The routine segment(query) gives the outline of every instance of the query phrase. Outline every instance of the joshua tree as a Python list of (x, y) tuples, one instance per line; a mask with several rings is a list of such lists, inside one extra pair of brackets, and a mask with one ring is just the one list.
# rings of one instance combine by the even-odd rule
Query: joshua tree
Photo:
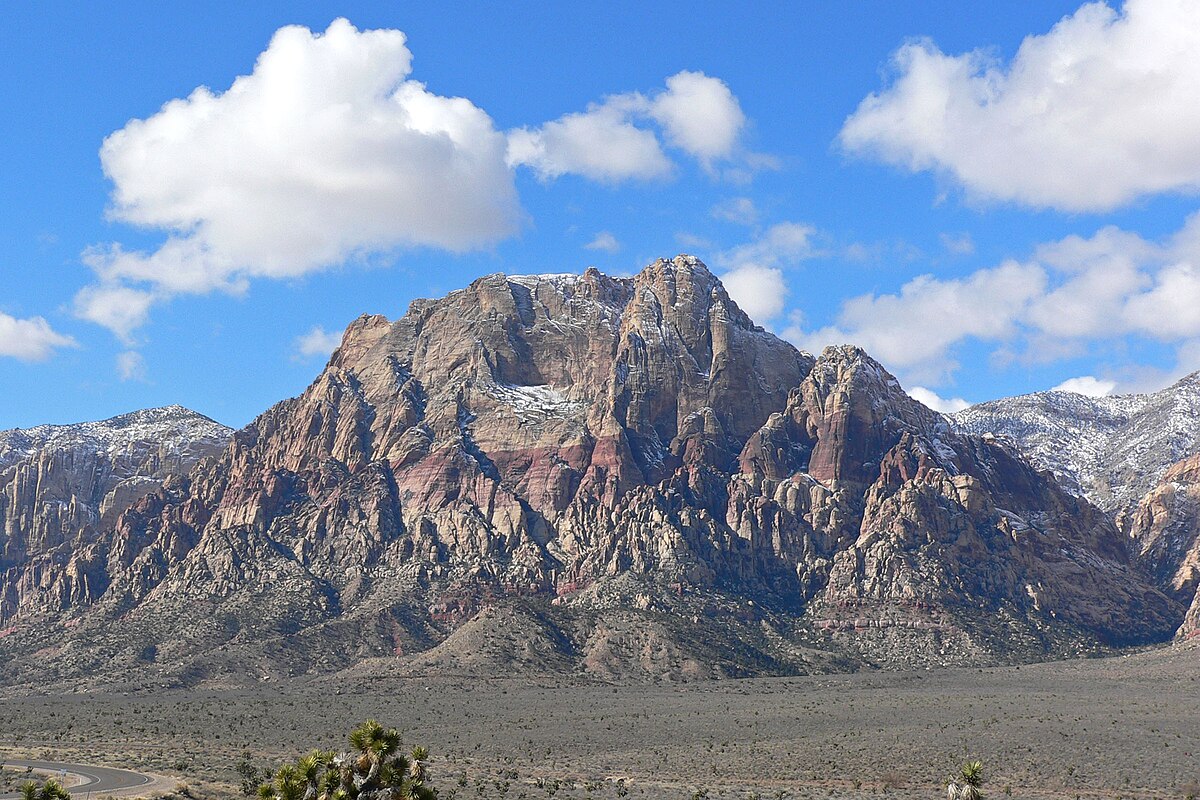
[(55, 779), (49, 779), (43, 784), (39, 785), (33, 781), (29, 781), (21, 785), (20, 790), (21, 800), (71, 800), (70, 794)]
[(983, 767), (982, 762), (975, 760), (964, 763), (960, 768), (958, 778), (951, 779), (947, 785), (948, 800), (982, 800), (983, 796), (981, 789), (983, 782)]
[(340, 754), (316, 749), (293, 764), (281, 767), (270, 782), (259, 787), (258, 795), (261, 800), (437, 800), (437, 792), (427, 784), (426, 749), (419, 747), (413, 748), (409, 757), (400, 753), (400, 737), (395, 728), (385, 728), (375, 720), (369, 720), (351, 732), (349, 739), (352, 751)]

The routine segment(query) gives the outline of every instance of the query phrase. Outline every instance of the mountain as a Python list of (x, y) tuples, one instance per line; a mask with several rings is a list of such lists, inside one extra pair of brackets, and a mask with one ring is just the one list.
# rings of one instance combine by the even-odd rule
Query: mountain
[[(1168, 632), (1179, 611), (1132, 568), (1119, 533), (1097, 508), (1065, 491), (1052, 477), (1033, 468), (1018, 452), (994, 437), (965, 435), (950, 428), (945, 418), (907, 397), (894, 378), (856, 347), (827, 348), (782, 415), (772, 419), (742, 453), (742, 471), (733, 481), (761, 487), (751, 494), (765, 533), (782, 542), (797, 537), (807, 554), (797, 565), (810, 565), (822, 590), (810, 594), (809, 614), (820, 627), (852, 633), (855, 647), (865, 654), (891, 649), (917, 653), (916, 664), (950, 652), (960, 660), (995, 658), (1006, 654), (1061, 653), (1091, 638), (1119, 645), (1151, 640)], [(921, 653), (933, 644), (942, 650)]]
[(1039, 465), (1054, 472), (1071, 490), (1084, 495), (1104, 510), (1115, 514), (1132, 506), (1161, 479), (1171, 465), (1200, 451), (1200, 373), (1195, 373), (1156, 393), (1103, 397), (1090, 397), (1070, 392), (1049, 391), (980, 403), (951, 416), (957, 429), (979, 435), (987, 433), (1008, 437)]
[(1140, 499), (1138, 503), (1118, 516), (1117, 523), (1129, 538), (1143, 567), (1165, 591), (1184, 603), (1190, 604), (1190, 609), (1178, 634), (1180, 638), (1191, 638), (1200, 633), (1200, 492), (1200, 453), (1184, 459), (1170, 467), (1155, 486)]
[(49, 425), (0, 432), (0, 576), (0, 619), (13, 615), (21, 599), (41, 577), (29, 557), (69, 553), (98, 534), (137, 500), (159, 488), (168, 477), (184, 474), (204, 458), (221, 452), (234, 431), (179, 405), (138, 411), (102, 421), (70, 425)]
[(1039, 465), (1053, 472), (1071, 491), (1084, 496), (1108, 513), (1127, 538), (1127, 546), (1140, 566), (1162, 590), (1191, 608), (1178, 636), (1192, 637), (1200, 627), (1200, 456), (1200, 373), (1195, 373), (1156, 393), (1094, 398), (1069, 392), (1051, 391), (997, 400), (973, 406), (950, 417), (957, 429), (974, 434), (992, 433), (1009, 439)]
[(1131, 563), (1119, 531), (1104, 514), (995, 438), (964, 434), (906, 395), (892, 376), (857, 347), (829, 348), (816, 359), (754, 325), (700, 260), (683, 256), (656, 261), (632, 278), (612, 278), (590, 268), (581, 275), (487, 276), (439, 300), (417, 300), (399, 321), (364, 315), (349, 327), (327, 366), (301, 396), (279, 403), (235, 435), (220, 455), (174, 477), (86, 535), (32, 581), (19, 569), (4, 580), (22, 587), (0, 621), (0, 671), (12, 682), (267, 680), (278, 674), (412, 670), (570, 672), (606, 678), (635, 675), (676, 678), (789, 673), (883, 665), (978, 664), (1036, 659), (1166, 640), (1185, 616), (1182, 601), (1155, 588)]

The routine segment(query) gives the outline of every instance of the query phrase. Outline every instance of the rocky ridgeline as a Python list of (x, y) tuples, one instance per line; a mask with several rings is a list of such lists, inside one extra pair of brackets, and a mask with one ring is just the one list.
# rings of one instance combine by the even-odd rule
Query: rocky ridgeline
[(1197, 372), (1156, 393), (1095, 398), (1062, 391), (1044, 392), (978, 404), (951, 417), (958, 429), (977, 434), (991, 432), (1009, 439), (1037, 464), (1053, 472), (1069, 488), (1108, 512), (1127, 539), (1127, 545), (1141, 567), (1163, 590), (1191, 608), (1178, 635), (1190, 638), (1200, 629), (1200, 601), (1197, 597), (1200, 571), (1200, 376)]
[(1049, 391), (980, 403), (952, 416), (955, 426), (967, 433), (1003, 435), (1017, 444), (1035, 463), (1053, 471), (1068, 488), (1087, 497), (1104, 510), (1115, 515), (1132, 507), (1157, 483), (1175, 462), (1200, 452), (1200, 373), (1195, 373), (1156, 393), (1091, 398), (1074, 392)]
[(501, 669), (683, 677), (797, 672), (871, 664), (976, 664), (1043, 658), (1168, 639), (1185, 616), (1183, 598), (1160, 590), (1132, 566), (1115, 523), (996, 439), (953, 430), (944, 418), (910, 399), (882, 367), (856, 347), (829, 348), (816, 360), (753, 324), (698, 259), (659, 260), (631, 279), (601, 275), (488, 276), (437, 301), (420, 300), (397, 322), (370, 315), (353, 322), (323, 373), (301, 396), (278, 404), (234, 436), (222, 453), (151, 491), (47, 560), (7, 574), (0, 656), (11, 664), (11, 680), (72, 680), (84, 675), (145, 676), (171, 681), (355, 669)]
[(52, 565), (63, 561), (87, 545), (139, 499), (161, 487), (166, 478), (186, 473), (205, 457), (217, 455), (229, 441), (233, 431), (180, 405), (134, 412), (103, 421), (68, 425), (44, 425), (29, 429), (0, 432), (0, 600), (0, 620), (16, 614), (20, 600), (47, 570), (45, 581), (54, 582)]

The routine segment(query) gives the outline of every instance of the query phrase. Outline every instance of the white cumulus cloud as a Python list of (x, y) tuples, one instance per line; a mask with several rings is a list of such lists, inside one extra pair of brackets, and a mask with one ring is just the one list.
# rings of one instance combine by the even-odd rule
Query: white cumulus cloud
[(613, 182), (630, 179), (651, 179), (670, 175), (672, 164), (663, 151), (654, 131), (637, 127), (629, 120), (630, 105), (617, 98), (611, 98), (604, 103), (591, 105), (586, 112), (568, 114), (535, 130), (519, 129), (509, 133), (507, 157), (510, 164), (531, 166), (542, 179), (548, 180), (570, 173), (603, 182)]
[(43, 361), (51, 357), (56, 349), (68, 347), (78, 347), (77, 343), (72, 337), (55, 332), (47, 321), (40, 316), (22, 319), (0, 312), (0, 356), (8, 357), (27, 362)]
[(1057, 339), (1113, 336), (1123, 333), (1122, 317), (1128, 299), (1151, 281), (1143, 270), (1144, 262), (1155, 255), (1155, 247), (1138, 237), (1113, 227), (1105, 227), (1090, 238), (1075, 236), (1037, 247), (1034, 260), (1053, 269), (1057, 283), (1046, 295), (1036, 300), (1028, 311), (1029, 323), (1040, 332)]
[(1125, 308), (1125, 321), (1130, 329), (1143, 331), (1160, 339), (1173, 340), (1200, 335), (1200, 267), (1195, 263), (1174, 263), (1163, 268), (1155, 275), (1153, 286), (1146, 291), (1128, 298)]
[(105, 140), (100, 153), (103, 169), (113, 184), (110, 213), (117, 220), (168, 232), (167, 242), (155, 252), (130, 252), (117, 245), (92, 249), (86, 257), (100, 281), (77, 298), (79, 312), (126, 337), (146, 316), (140, 298), (124, 313), (115, 309), (116, 290), (134, 287), (158, 300), (174, 293), (240, 289), (253, 277), (290, 277), (338, 264), (353, 256), (407, 246), (429, 246), (457, 252), (487, 246), (514, 233), (523, 219), (511, 172), (505, 161), (506, 141), (487, 114), (466, 99), (439, 96), (409, 77), (412, 57), (402, 31), (358, 30), (341, 18), (319, 34), (297, 25), (279, 29), (249, 75), (240, 77), (223, 93), (200, 86), (186, 98), (169, 101), (150, 118), (133, 120)]
[(1168, 342), (1180, 342), (1200, 337), (1200, 213), (1193, 214), (1177, 232), (1158, 243), (1109, 225), (1090, 237), (1072, 236), (1037, 248), (1034, 258), (1054, 270), (1057, 286), (1031, 306), (1028, 322), (1046, 335), (1063, 339), (1112, 338), (1132, 334)]
[(788, 291), (781, 269), (752, 264), (745, 264), (719, 276), (731, 297), (754, 321), (766, 321), (778, 316), (783, 310)]
[(683, 151), (711, 169), (714, 162), (735, 157), (746, 120), (736, 97), (722, 80), (697, 72), (683, 71), (666, 79), (666, 89), (649, 96), (634, 92), (610, 96), (580, 112), (570, 113), (535, 128), (519, 128), (508, 133), (508, 164), (531, 167), (544, 181), (573, 173), (596, 181), (617, 182), (633, 179), (645, 180), (666, 177), (674, 167), (664, 150), (660, 132), (670, 147)]
[(1090, 375), (1086, 375), (1068, 379), (1053, 387), (1054, 391), (1072, 392), (1093, 397), (1103, 397), (1112, 394), (1118, 385), (1116, 381), (1100, 379)]
[(933, 391), (920, 386), (915, 386), (907, 391), (908, 395), (932, 410), (948, 414), (956, 413), (968, 407), (972, 404), (960, 397), (948, 398), (943, 398)]
[(154, 297), (152, 293), (116, 283), (105, 283), (83, 288), (75, 295), (74, 308), (76, 316), (106, 327), (127, 344), (132, 343), (132, 333), (147, 320)]
[(302, 358), (311, 358), (316, 357), (327, 358), (341, 343), (342, 334), (337, 332), (328, 332), (319, 324), (297, 338), (294, 343), (296, 356)]
[[(909, 280), (893, 292), (862, 295), (845, 300), (832, 324), (814, 330), (796, 321), (784, 331), (785, 337), (810, 350), (819, 351), (824, 345), (851, 342), (861, 345), (909, 380), (929, 383), (945, 378), (956, 370), (955, 348), (969, 339), (996, 345), (993, 355), (1005, 360), (1018, 358), (1027, 363), (1047, 363), (1084, 355), (1100, 343), (1123, 348), (1123, 342), (1150, 340), (1176, 346), (1179, 364), (1167, 372), (1142, 370), (1146, 375), (1115, 381), (1108, 391), (1142, 390), (1168, 378), (1176, 378), (1200, 366), (1200, 228), (1200, 213), (1195, 213), (1174, 233), (1156, 242), (1109, 225), (1087, 237), (1074, 235), (1038, 246), (1027, 262), (1009, 261), (950, 280), (927, 275)], [(1087, 383), (1082, 376), (1072, 390), (1087, 393), (1103, 389), (1109, 382)]]
[(840, 141), (849, 152), (870, 156), (913, 171), (931, 170), (947, 176), (977, 197), (1075, 211), (1099, 211), (1115, 208), (1142, 196), (1166, 192), (1194, 192), (1200, 189), (1200, 4), (1190, 0), (1127, 0), (1119, 11), (1102, 2), (1087, 3), (1044, 34), (1027, 36), (1010, 63), (1001, 63), (983, 50), (949, 56), (928, 40), (906, 44), (893, 55), (894, 80), (882, 90), (865, 98), (841, 128)]
[(716, 261), (724, 270), (719, 276), (733, 300), (756, 321), (761, 323), (779, 316), (784, 308), (789, 290), (783, 270), (817, 254), (812, 241), (817, 232), (812, 226), (797, 222), (780, 222), (768, 228), (752, 241), (718, 254)]
[(774, 224), (764, 231), (751, 242), (735, 247), (721, 254), (719, 262), (734, 265), (749, 263), (756, 263), (772, 265), (795, 263), (818, 254), (813, 241), (817, 232), (814, 227), (805, 223), (788, 221)]
[(957, 365), (948, 355), (951, 348), (966, 338), (997, 342), (1007, 340), (1018, 331), (1017, 322), (1031, 301), (1044, 293), (1046, 275), (1040, 266), (1009, 261), (995, 268), (983, 269), (961, 279), (944, 280), (928, 275), (919, 276), (904, 284), (897, 294), (865, 294), (844, 302), (835, 325), (809, 332), (792, 325), (784, 335), (804, 348), (818, 353), (825, 345), (851, 342), (860, 345), (890, 367), (897, 368), (920, 380), (936, 380), (947, 376)]
[(669, 143), (708, 164), (716, 160), (731, 157), (747, 121), (737, 99), (724, 82), (699, 72), (682, 71), (666, 79), (667, 90), (658, 94), (649, 102), (647, 113), (661, 125)]

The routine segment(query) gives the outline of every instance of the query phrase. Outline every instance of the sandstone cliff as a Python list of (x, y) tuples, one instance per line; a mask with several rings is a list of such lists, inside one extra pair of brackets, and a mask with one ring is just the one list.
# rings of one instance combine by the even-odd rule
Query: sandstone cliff
[(1145, 495), (1136, 506), (1118, 516), (1118, 524), (1128, 536), (1140, 562), (1153, 579), (1169, 593), (1191, 607), (1178, 635), (1182, 638), (1191, 638), (1200, 630), (1200, 597), (1196, 594), (1200, 583), (1200, 454), (1171, 465), (1158, 484)]
[(831, 348), (815, 360), (753, 324), (701, 262), (683, 255), (624, 279), (602, 275), (486, 276), (438, 301), (418, 300), (398, 322), (368, 315), (352, 323), (325, 370), (300, 397), (282, 402), (237, 433), (221, 455), (143, 495), (84, 542), (31, 562), (10, 578), (0, 650), (17, 679), (66, 680), (85, 674), (143, 674), (187, 682), (226, 673), (268, 677), (276, 670), (321, 672), (360, 664), (386, 669), (470, 667), (482, 663), (476, 645), (519, 627), (523, 667), (614, 675), (626, 670), (676, 677), (786, 672), (880, 664), (983, 663), (1059, 655), (1168, 638), (1184, 615), (1183, 605), (1153, 588), (1129, 563), (1118, 531), (1104, 515), (993, 439), (955, 433), (943, 418), (910, 399), (884, 369), (856, 347)]

